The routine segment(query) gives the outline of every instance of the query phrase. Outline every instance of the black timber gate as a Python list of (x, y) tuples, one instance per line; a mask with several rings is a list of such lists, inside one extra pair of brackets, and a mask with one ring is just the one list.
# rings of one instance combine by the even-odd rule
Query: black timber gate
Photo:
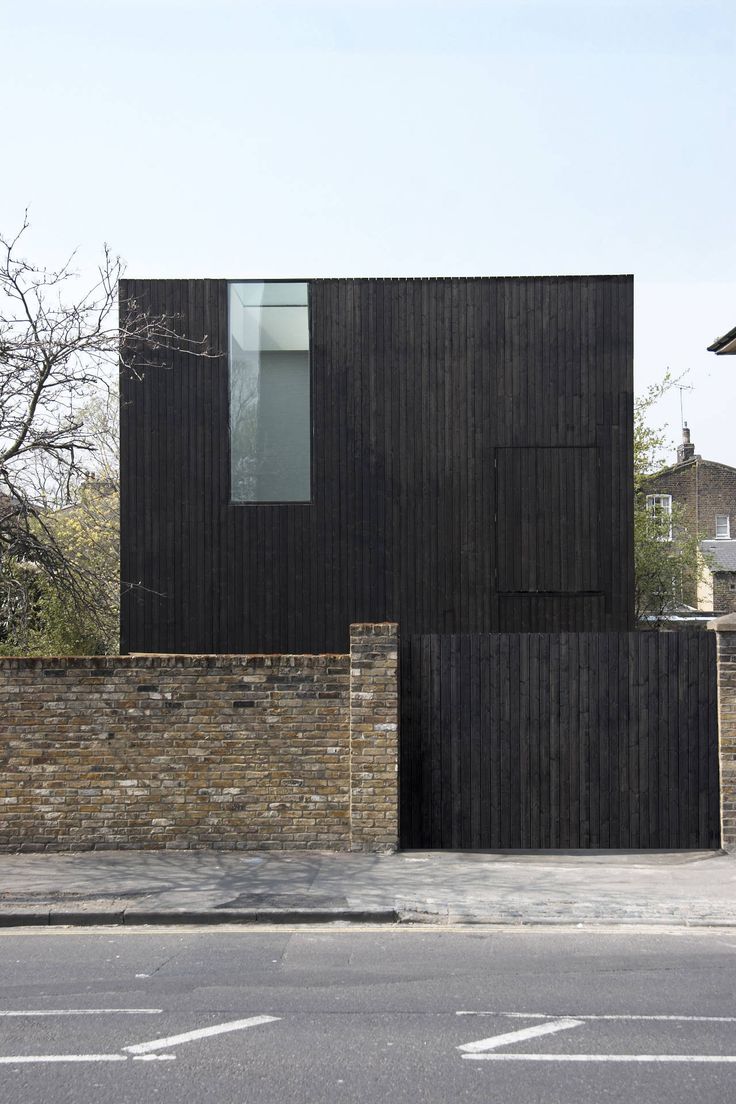
[(610, 633), (414, 635), (400, 642), (401, 722), (400, 744), (401, 844), (404, 848), (500, 849), (592, 848), (716, 848), (720, 846), (715, 634), (706, 631)]

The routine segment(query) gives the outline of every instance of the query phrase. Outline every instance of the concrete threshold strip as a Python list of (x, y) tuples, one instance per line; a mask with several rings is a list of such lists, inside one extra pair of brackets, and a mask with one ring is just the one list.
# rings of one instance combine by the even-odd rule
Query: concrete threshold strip
[(580, 1027), (590, 1021), (636, 1021), (714, 1023), (736, 1023), (736, 1017), (614, 1014), (553, 1017), (543, 1013), (501, 1013), (460, 1011), (456, 1015), (499, 1015), (510, 1018), (544, 1020), (542, 1023), (474, 1041), (457, 1047), (463, 1059), (481, 1061), (583, 1063), (705, 1063), (736, 1064), (736, 1055), (661, 1054), (549, 1053), (496, 1053), (497, 1049), (544, 1036)]
[[(198, 1040), (278, 1021), (282, 1017), (259, 1015), (219, 1024), (123, 1047), (122, 1053), (100, 1054), (32, 1055), (0, 1056), (0, 1064), (8, 1065), (25, 1064), (125, 1062), (131, 1059), (140, 1061), (165, 1060), (174, 1060), (177, 1055), (157, 1052)], [(128, 1014), (159, 1014), (161, 1009), (128, 1009), (88, 1010), (77, 1009), (49, 1011), (0, 1013), (0, 1015), (24, 1015), (28, 1016), (43, 1015)]]

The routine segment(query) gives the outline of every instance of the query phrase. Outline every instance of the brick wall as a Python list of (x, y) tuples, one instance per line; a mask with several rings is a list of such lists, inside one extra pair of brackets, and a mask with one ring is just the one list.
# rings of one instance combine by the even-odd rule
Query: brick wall
[(680, 507), (682, 512), (682, 519), (687, 529), (695, 535), (697, 531), (697, 519), (695, 509), (696, 498), (695, 493), (697, 461), (692, 460), (681, 465), (677, 465), (647, 479), (644, 486), (644, 494), (651, 494), (659, 493), (672, 495), (674, 503)]
[(719, 744), (722, 847), (727, 850), (736, 850), (736, 614), (730, 614), (709, 622), (709, 628), (717, 630), (718, 652), (718, 688)]
[(717, 572), (712, 575), (713, 583), (713, 609), (722, 613), (736, 613), (736, 572)]
[[(643, 489), (644, 494), (662, 493), (672, 495), (674, 505), (681, 510), (681, 522), (690, 534), (701, 540), (712, 540), (716, 538), (715, 515), (729, 515), (731, 536), (736, 538), (736, 468), (697, 457), (663, 471), (647, 479)], [(728, 612), (736, 610), (736, 594), (729, 592), (728, 586), (716, 577), (711, 578), (710, 570), (704, 570), (696, 588), (686, 588), (682, 598), (701, 609)]]
[(700, 539), (716, 539), (715, 520), (716, 514), (729, 516), (732, 536), (736, 537), (736, 470), (729, 466), (701, 459), (694, 459), (680, 465), (676, 465), (646, 480), (645, 494), (660, 493), (671, 494), (674, 502), (682, 508), (683, 520), (689, 531)]
[(398, 634), (396, 625), (352, 625), (350, 658), (351, 770), (351, 820), (353, 832), (351, 846), (354, 851), (377, 847), (391, 848), (397, 846), (398, 804)]
[(397, 846), (397, 685), (396, 626), (362, 625), (351, 628), (351, 654), (310, 656), (137, 656), (49, 659), (0, 659), (0, 850), (47, 850), (98, 848), (306, 848), (382, 850)]
[(729, 516), (731, 533), (736, 536), (736, 471), (728, 466), (706, 461), (699, 461), (697, 472), (697, 488), (698, 532), (701, 539), (716, 539), (715, 519), (717, 514)]

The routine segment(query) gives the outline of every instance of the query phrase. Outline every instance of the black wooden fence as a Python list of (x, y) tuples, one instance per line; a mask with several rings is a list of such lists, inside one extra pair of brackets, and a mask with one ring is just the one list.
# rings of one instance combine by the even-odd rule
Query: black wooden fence
[(401, 642), (401, 845), (406, 848), (715, 848), (720, 844), (717, 741), (715, 634), (694, 631), (674, 633), (486, 634), (409, 636)]

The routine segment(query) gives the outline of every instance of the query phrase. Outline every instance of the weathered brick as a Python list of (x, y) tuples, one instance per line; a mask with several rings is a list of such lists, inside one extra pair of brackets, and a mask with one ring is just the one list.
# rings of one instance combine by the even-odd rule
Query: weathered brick
[[(0, 785), (0, 851), (210, 847), (239, 849), (278, 848), (383, 849), (396, 846), (398, 814), (396, 778), (396, 626), (355, 626), (351, 643), (364, 655), (360, 672), (351, 670), (351, 656), (138, 656), (53, 659), (0, 658), (0, 699), (4, 720), (0, 741), (5, 770)], [(361, 772), (373, 777), (374, 792), (350, 793)]]
[(721, 841), (724, 848), (730, 850), (736, 849), (736, 817), (732, 816), (736, 809), (736, 678), (732, 677), (733, 666), (736, 662), (736, 631), (728, 624), (735, 619), (731, 616), (709, 624), (717, 628), (718, 656), (718, 698), (721, 810)]

